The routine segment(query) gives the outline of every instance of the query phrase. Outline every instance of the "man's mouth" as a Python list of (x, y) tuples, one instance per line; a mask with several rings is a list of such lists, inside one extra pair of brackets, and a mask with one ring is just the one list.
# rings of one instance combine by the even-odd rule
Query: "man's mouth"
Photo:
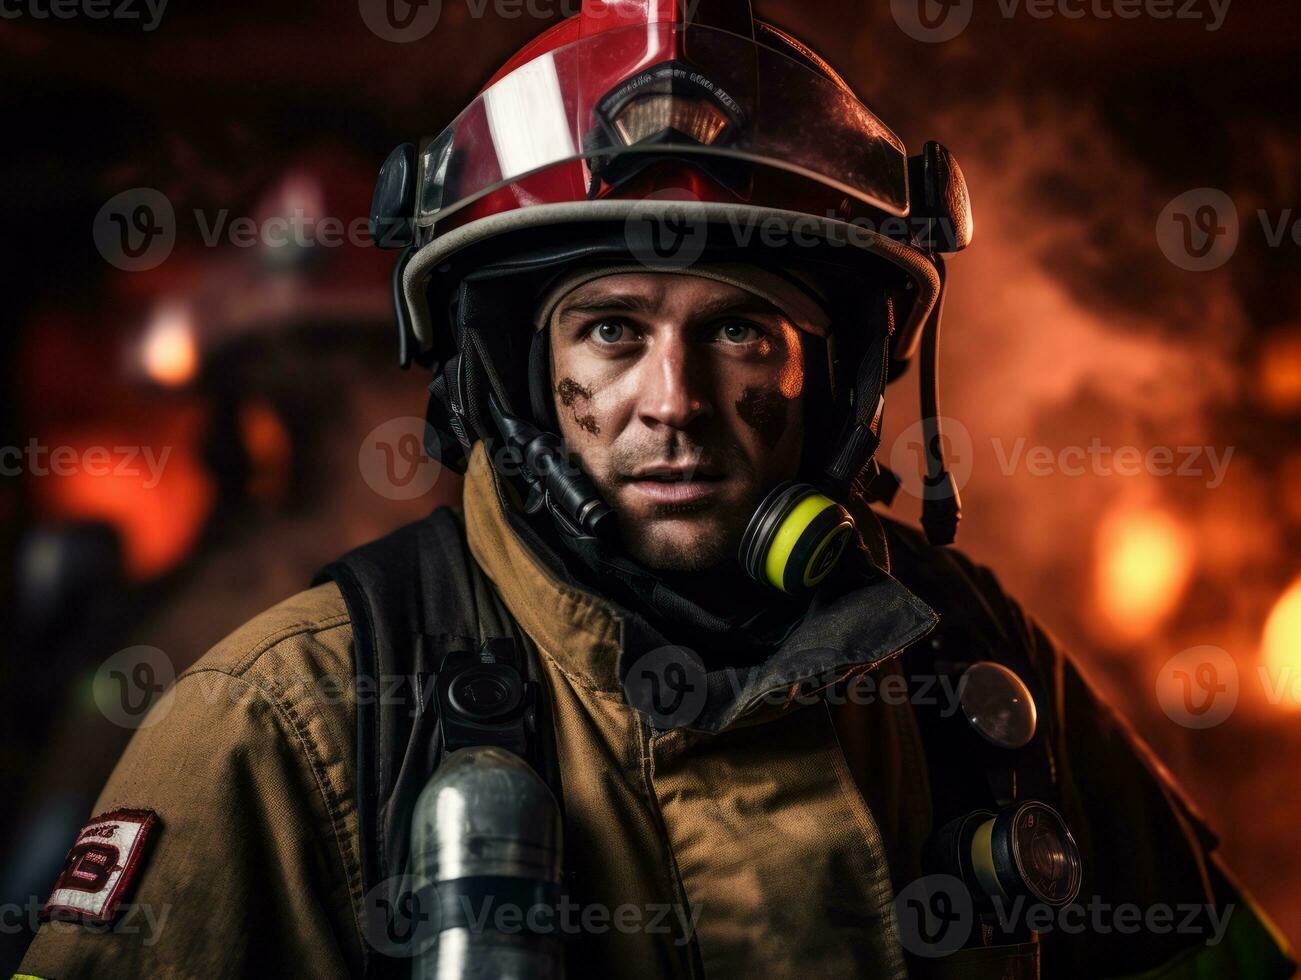
[(700, 465), (680, 464), (658, 464), (640, 468), (624, 478), (624, 482), (637, 494), (652, 503), (662, 505), (700, 503), (717, 494), (726, 478), (724, 474)]
[(626, 478), (629, 482), (648, 481), (675, 483), (697, 481), (716, 482), (724, 478), (724, 474), (717, 470), (700, 464), (676, 463), (664, 463), (641, 467)]

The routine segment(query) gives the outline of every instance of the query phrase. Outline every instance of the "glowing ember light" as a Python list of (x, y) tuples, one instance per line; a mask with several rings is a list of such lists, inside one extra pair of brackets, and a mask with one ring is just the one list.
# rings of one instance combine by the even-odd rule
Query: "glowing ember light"
[(1103, 523), (1098, 532), (1096, 599), (1102, 613), (1119, 638), (1126, 641), (1139, 640), (1152, 634), (1174, 612), (1188, 584), (1193, 564), (1192, 542), (1186, 530), (1165, 512), (1151, 510), (1128, 510), (1113, 515)]
[(1301, 413), (1301, 332), (1294, 332), (1274, 336), (1266, 344), (1261, 353), (1259, 395), (1270, 409), (1279, 414)]
[(254, 498), (267, 503), (278, 503), (286, 499), (289, 492), (292, 440), (288, 430), (275, 409), (264, 400), (253, 400), (240, 409), (239, 424), (242, 441), (250, 463), (251, 472), (247, 488)]
[(1301, 524), (1301, 453), (1289, 453), (1279, 462), (1277, 479), (1280, 488), (1278, 494), (1285, 516), (1295, 523)]
[(1266, 684), (1267, 693), (1274, 692), (1280, 705), (1301, 710), (1301, 579), (1297, 579), (1280, 598), (1269, 615), (1264, 628), (1262, 644), (1262, 661)]
[(198, 353), (193, 326), (187, 309), (181, 306), (163, 306), (158, 310), (148, 328), (141, 345), (141, 359), (145, 372), (155, 382), (170, 387), (178, 387), (190, 381), (197, 371)]
[(195, 407), (184, 407), (170, 413), (160, 413), (156, 425), (148, 430), (112, 428), (108, 430), (58, 434), (56, 445), (69, 445), (74, 451), (73, 459), (85, 462), (67, 474), (45, 477), (39, 499), (39, 514), (50, 520), (100, 520), (114, 525), (121, 537), (128, 576), (137, 581), (150, 579), (176, 567), (197, 543), (214, 505), (216, 490), (201, 457), (201, 440), (208, 424), (205, 415)]

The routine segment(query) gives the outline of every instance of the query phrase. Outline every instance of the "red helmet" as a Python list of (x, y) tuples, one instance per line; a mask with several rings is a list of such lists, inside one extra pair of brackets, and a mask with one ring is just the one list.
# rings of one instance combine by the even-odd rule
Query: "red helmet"
[(403, 249), (394, 284), (404, 366), (414, 359), (440, 369), (434, 389), (462, 451), (477, 437), (501, 432), (495, 415), (522, 416), (530, 405), (536, 424), (547, 426), (547, 409), (527, 366), (542, 362), (531, 330), (509, 330), (532, 322), (529, 309), (551, 280), (575, 263), (632, 259), (652, 268), (678, 268), (697, 261), (744, 260), (812, 280), (832, 311), (830, 405), (836, 422), (817, 462), (824, 483), (844, 486), (858, 478), (878, 447), (884, 386), (913, 357), (928, 319), (938, 318), (943, 284), (942, 252), (958, 251), (970, 242), (972, 224), (965, 183), (955, 160), (936, 143), (910, 161), (903, 145), (823, 59), (789, 34), (754, 18), (747, 0), (680, 0), (584, 0), (581, 13), (554, 26), (516, 54), (442, 133), (420, 149), (404, 143), (382, 168), (372, 211), (372, 233), (382, 246)]

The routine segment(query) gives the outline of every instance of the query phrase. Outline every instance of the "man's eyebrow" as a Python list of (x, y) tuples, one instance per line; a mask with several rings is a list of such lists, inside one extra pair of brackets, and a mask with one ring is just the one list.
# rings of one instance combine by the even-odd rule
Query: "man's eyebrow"
[(618, 294), (596, 295), (585, 298), (581, 296), (573, 302), (563, 304), (558, 312), (558, 316), (563, 319), (571, 316), (614, 311), (645, 313), (652, 312), (656, 304), (651, 298), (636, 293), (616, 293)]
[[(562, 306), (557, 313), (560, 319), (576, 316), (617, 311), (645, 314), (654, 314), (658, 304), (653, 298), (633, 293), (619, 293), (587, 298), (580, 297), (573, 302)], [(755, 295), (719, 297), (702, 303), (691, 310), (690, 318), (691, 322), (701, 322), (723, 315), (774, 315), (786, 317), (784, 313), (771, 303)]]
[(724, 315), (774, 315), (788, 319), (784, 313), (771, 303), (757, 296), (747, 294), (742, 296), (722, 296), (701, 304), (691, 311), (691, 321), (696, 322), (704, 321)]

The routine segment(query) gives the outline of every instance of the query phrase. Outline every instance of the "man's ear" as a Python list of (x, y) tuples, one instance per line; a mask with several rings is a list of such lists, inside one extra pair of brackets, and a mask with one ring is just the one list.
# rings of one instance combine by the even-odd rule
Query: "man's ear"
[(554, 432), (560, 432), (556, 414), (552, 381), (550, 325), (534, 332), (530, 348), (528, 373), (530, 402), (535, 424), (539, 427)]

